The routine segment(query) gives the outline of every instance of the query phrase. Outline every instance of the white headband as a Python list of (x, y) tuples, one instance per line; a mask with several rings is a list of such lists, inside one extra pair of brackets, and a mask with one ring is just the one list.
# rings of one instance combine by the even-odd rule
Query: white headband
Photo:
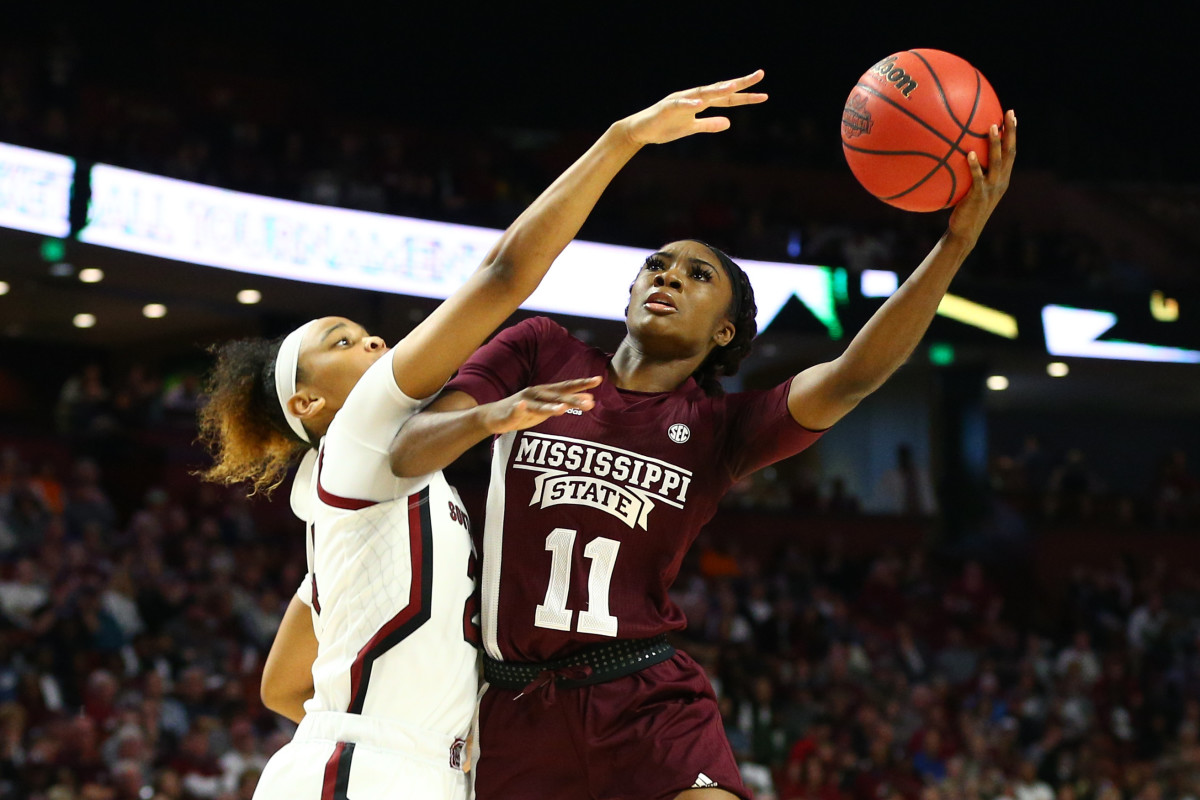
[(275, 385), (277, 398), (286, 420), (292, 431), (305, 442), (311, 444), (310, 439), (300, 419), (289, 410), (288, 402), (296, 391), (299, 352), (304, 335), (317, 320), (311, 320), (290, 333), (281, 343), (275, 364)]

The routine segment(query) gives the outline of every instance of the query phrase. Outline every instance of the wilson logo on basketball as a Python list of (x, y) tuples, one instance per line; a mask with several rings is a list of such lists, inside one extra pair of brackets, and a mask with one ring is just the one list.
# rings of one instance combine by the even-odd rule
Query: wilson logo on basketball
[(842, 125), (844, 138), (852, 138), (870, 133), (873, 123), (870, 112), (866, 108), (868, 99), (865, 95), (853, 94), (849, 97), (843, 112)]
[(870, 71), (878, 75), (884, 80), (894, 85), (897, 90), (905, 97), (909, 97), (918, 86), (918, 82), (902, 68), (896, 65), (894, 56), (889, 56), (874, 66)]

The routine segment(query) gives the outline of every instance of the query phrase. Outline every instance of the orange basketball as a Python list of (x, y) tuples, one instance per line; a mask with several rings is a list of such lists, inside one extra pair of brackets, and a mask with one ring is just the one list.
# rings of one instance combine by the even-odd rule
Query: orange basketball
[(844, 153), (853, 173), (866, 190), (888, 204), (910, 211), (934, 211), (952, 206), (966, 196), (972, 181), (966, 155), (974, 149), (984, 169), (988, 160), (988, 132), (991, 124), (1003, 125), (1003, 114), (998, 98), (986, 78), (968, 62), (952, 54), (934, 49), (914, 49), (894, 54), (878, 62), (861, 77), (846, 101), (841, 128)]

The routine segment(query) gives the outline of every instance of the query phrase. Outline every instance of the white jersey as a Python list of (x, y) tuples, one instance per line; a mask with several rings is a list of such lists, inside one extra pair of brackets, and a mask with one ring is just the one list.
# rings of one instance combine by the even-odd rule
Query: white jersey
[[(344, 732), (330, 741), (354, 743), (355, 731), (371, 731), (367, 745), (374, 750), (392, 741), (398, 754), (413, 753), (413, 741), (423, 741), (444, 753), (445, 768), (455, 770), (472, 721), (478, 684), (475, 614), (472, 603), (474, 559), (468, 520), (456, 491), (448, 485), (441, 472), (414, 479), (398, 479), (390, 472), (388, 448), (400, 426), (426, 403), (407, 397), (395, 383), (390, 353), (371, 366), (355, 386), (320, 443), (316, 465), (305, 502), (308, 572), (297, 594), (310, 608), (319, 648), (313, 667), (315, 695), (305, 703), (306, 720), (324, 720), (320, 729)], [(348, 760), (335, 769), (329, 761), (330, 777), (350, 768)]]

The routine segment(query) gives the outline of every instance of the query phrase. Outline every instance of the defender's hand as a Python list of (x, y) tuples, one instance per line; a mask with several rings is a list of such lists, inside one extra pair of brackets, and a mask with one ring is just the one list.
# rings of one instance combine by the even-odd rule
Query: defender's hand
[(569, 410), (589, 411), (594, 405), (594, 398), (586, 391), (601, 384), (602, 376), (591, 377), (529, 387), (505, 399), (490, 404), (483, 410), (485, 426), (493, 435), (533, 427), (551, 417), (564, 415)]
[(761, 69), (744, 77), (673, 93), (652, 106), (616, 123), (623, 127), (630, 140), (637, 145), (665, 143), (697, 133), (710, 133), (724, 131), (730, 127), (729, 118), (722, 116), (697, 118), (697, 114), (713, 107), (731, 107), (764, 102), (767, 98), (766, 93), (749, 93), (742, 91), (762, 81), (764, 73)]

